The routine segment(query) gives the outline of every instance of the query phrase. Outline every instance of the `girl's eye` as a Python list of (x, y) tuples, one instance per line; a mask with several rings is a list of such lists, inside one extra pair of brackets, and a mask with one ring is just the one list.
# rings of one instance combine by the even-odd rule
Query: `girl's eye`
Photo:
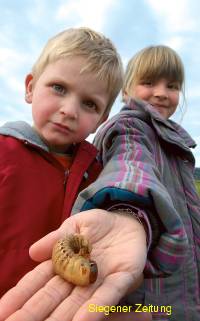
[(177, 83), (169, 83), (168, 86), (169, 89), (176, 90), (180, 90), (180, 85)]
[(141, 84), (144, 86), (152, 86), (153, 84), (153, 82), (149, 80), (144, 80), (146, 81), (142, 81)]
[(66, 92), (66, 90), (62, 85), (58, 84), (53, 84), (52, 87), (54, 90), (55, 91), (60, 94), (65, 94)]

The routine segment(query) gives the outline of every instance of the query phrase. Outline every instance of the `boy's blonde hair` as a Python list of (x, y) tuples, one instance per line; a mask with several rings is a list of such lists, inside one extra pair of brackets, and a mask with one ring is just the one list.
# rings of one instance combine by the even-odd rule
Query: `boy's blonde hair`
[(71, 56), (81, 56), (86, 58), (86, 63), (81, 72), (94, 72), (97, 78), (103, 80), (106, 84), (110, 99), (105, 113), (108, 114), (122, 86), (123, 80), (123, 68), (121, 59), (114, 46), (110, 40), (103, 35), (92, 30), (91, 29), (82, 27), (83, 28), (70, 28), (58, 34), (49, 40), (43, 50), (40, 56), (32, 68), (32, 73), (35, 81), (38, 79), (48, 64), (52, 63), (60, 59)]
[(129, 95), (131, 88), (138, 84), (144, 80), (153, 80), (155, 81), (161, 78), (169, 79), (169, 81), (176, 82), (178, 83), (180, 89), (184, 96), (184, 67), (180, 57), (173, 49), (167, 46), (161, 45), (156, 46), (150, 46), (143, 49), (136, 54), (129, 62), (126, 69), (124, 82), (122, 92), (125, 93), (125, 92)]

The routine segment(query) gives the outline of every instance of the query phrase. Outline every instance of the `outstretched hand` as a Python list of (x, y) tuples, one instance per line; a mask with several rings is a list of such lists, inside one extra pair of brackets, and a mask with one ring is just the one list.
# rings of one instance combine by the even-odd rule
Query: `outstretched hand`
[[(49, 234), (40, 240), (31, 247), (30, 252), (31, 257), (35, 260), (41, 262), (36, 268), (23, 277), (17, 285), (5, 294), (0, 301), (0, 321), (54, 321), (82, 321), (91, 320), (95, 321), (102, 320), (119, 320), (119, 314), (113, 313), (106, 316), (104, 311), (99, 313), (99, 307), (110, 306), (117, 304), (122, 297), (129, 291), (137, 288), (140, 282), (146, 259), (146, 238), (144, 230), (141, 224), (135, 218), (125, 215), (112, 213), (102, 210), (96, 209), (80, 213), (71, 217), (64, 222), (59, 229)], [(53, 246), (56, 241), (67, 234), (72, 234), (75, 233), (80, 233), (90, 240), (93, 248), (91, 255), (92, 259), (96, 261), (98, 266), (98, 277), (96, 282), (86, 287), (74, 286), (53, 273), (52, 264), (50, 259)], [(134, 313), (134, 320), (151, 320), (150, 314)], [(133, 319), (133, 312), (128, 313), (124, 313), (120, 316), (124, 321)], [(90, 304), (96, 307), (97, 312), (91, 312)]]

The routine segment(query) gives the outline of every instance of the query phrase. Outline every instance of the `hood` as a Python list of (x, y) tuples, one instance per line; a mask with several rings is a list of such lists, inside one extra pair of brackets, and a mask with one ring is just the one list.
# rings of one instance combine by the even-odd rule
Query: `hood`
[(23, 121), (17, 121), (15, 122), (8, 122), (4, 124), (4, 125), (0, 127), (0, 133), (1, 135), (10, 136), (16, 138), (20, 140), (29, 142), (29, 143), (38, 147), (48, 152), (49, 152), (49, 148), (48, 147), (42, 140), (33, 127), (29, 124)]

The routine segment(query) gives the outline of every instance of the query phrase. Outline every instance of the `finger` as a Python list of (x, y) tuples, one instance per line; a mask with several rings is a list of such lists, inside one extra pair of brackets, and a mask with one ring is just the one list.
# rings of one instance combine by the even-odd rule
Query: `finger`
[(84, 303), (86, 301), (90, 298), (95, 291), (97, 286), (99, 286), (97, 284), (93, 284), (87, 287), (81, 287), (79, 286), (75, 287), (68, 298), (61, 303), (53, 312), (45, 321), (56, 321), (54, 320), (63, 321), (72, 321), (77, 311)]
[(55, 276), (41, 289), (28, 301), (24, 304), (22, 308), (12, 315), (7, 321), (41, 321), (45, 320), (54, 309), (69, 295), (74, 286), (68, 283), (58, 276)]
[(36, 261), (41, 262), (50, 258), (52, 253), (52, 250), (53, 246), (58, 239), (61, 238), (67, 234), (70, 234), (77, 233), (79, 230), (75, 220), (74, 217), (70, 217), (62, 224), (60, 228), (48, 234), (36, 242), (30, 247), (29, 252), (30, 255), (32, 259)]
[(47, 261), (38, 265), (38, 266), (23, 277), (14, 288), (10, 289), (0, 300), (0, 320), (4, 320), (10, 315), (18, 309), (22, 307), (24, 303), (48, 281), (53, 276), (52, 265), (51, 261)]
[[(106, 278), (103, 283), (89, 299), (89, 300), (84, 303), (78, 311), (72, 321), (83, 321), (92, 319), (94, 321), (98, 321), (102, 320), (106, 317), (105, 313), (105, 309), (108, 311), (109, 307), (117, 304), (120, 300), (127, 292), (127, 290), (130, 286), (130, 284), (135, 284), (135, 280), (133, 283), (133, 277), (128, 273), (116, 273)], [(137, 313), (132, 312), (133, 315), (126, 316), (127, 319), (128, 320), (132, 321), (134, 315), (134, 320), (137, 321), (144, 320), (139, 316), (135, 314)], [(151, 320), (151, 313), (146, 316), (145, 314), (144, 321)], [(119, 319), (116, 313), (115, 315), (116, 321), (126, 320), (123, 318)], [(120, 314), (121, 317), (125, 314)], [(104, 309), (105, 305), (107, 308)]]
[(97, 321), (102, 320), (103, 315), (100, 311), (91, 313), (90, 308), (91, 303), (96, 306), (100, 306), (117, 304), (122, 296), (125, 294), (126, 290), (130, 283), (132, 279), (128, 274), (124, 273), (117, 273), (117, 275), (113, 275), (106, 278), (101, 286), (101, 280), (97, 283), (96, 283), (86, 288), (77, 287), (72, 291), (70, 296), (64, 301), (57, 308), (46, 321), (52, 321), (56, 320), (63, 321), (83, 321), (92, 319), (93, 321)]
[(59, 230), (55, 230), (57, 231), (52, 232), (41, 239), (32, 245), (29, 250), (29, 254), (32, 259), (38, 262), (41, 262), (45, 260), (48, 260), (51, 256), (53, 246), (60, 236)]

